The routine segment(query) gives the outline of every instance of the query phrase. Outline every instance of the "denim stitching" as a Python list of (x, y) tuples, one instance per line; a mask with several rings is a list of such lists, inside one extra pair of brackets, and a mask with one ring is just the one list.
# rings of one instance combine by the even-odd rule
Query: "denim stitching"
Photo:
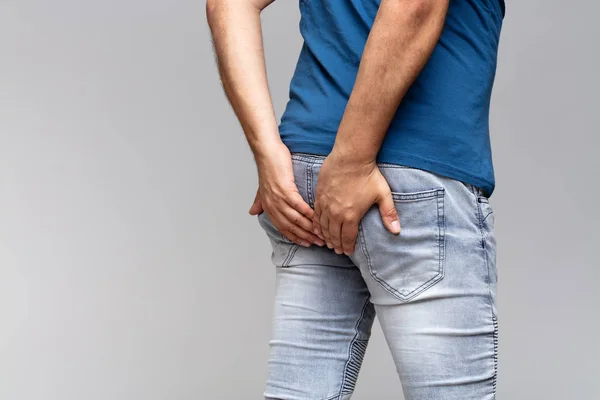
[(314, 202), (312, 186), (313, 176), (313, 164), (309, 164), (306, 169), (307, 189), (307, 196), (308, 202), (312, 209), (313, 207), (314, 209)]
[(369, 340), (357, 339), (351, 344), (351, 355), (346, 368), (345, 379), (344, 377), (342, 394), (352, 394), (354, 390), (359, 374), (360, 370), (366, 351)]
[(383, 169), (410, 169), (417, 170), (417, 168), (415, 168), (407, 166), (397, 164), (393, 164), (385, 162), (378, 162), (377, 164), (378, 168)]
[[(366, 258), (370, 273), (373, 278), (387, 291), (395, 297), (403, 301), (407, 301), (416, 296), (428, 288), (427, 285), (431, 283), (431, 286), (443, 278), (444, 274), (443, 269), (443, 258), (445, 255), (445, 229), (442, 230), (445, 225), (445, 222), (443, 218), (444, 204), (443, 197), (444, 190), (440, 190), (437, 195), (438, 199), (438, 245), (439, 249), (438, 256), (438, 273), (421, 285), (411, 291), (404, 296), (377, 275), (373, 269), (369, 253), (368, 252), (366, 243), (364, 230), (361, 223), (359, 226), (361, 247)], [(440, 215), (441, 217), (442, 221), (440, 224)]]
[(489, 259), (487, 254), (487, 250), (485, 242), (485, 235), (483, 222), (485, 221), (481, 207), (479, 202), (477, 202), (477, 210), (479, 223), (479, 227), (481, 236), (481, 247), (482, 247), (486, 265), (487, 273), (487, 280), (489, 296), (490, 307), (492, 311), (492, 316), (494, 316), (492, 306), (493, 298), (490, 285), (491, 284), (490, 267)]
[(444, 197), (444, 193), (443, 190), (440, 197), (438, 194), (438, 235), (439, 257), (439, 272), (443, 279), (444, 273), (443, 264), (445, 257), (445, 228)]
[(493, 214), (493, 212), (491, 209), (483, 218), (482, 222), (486, 222), (485, 221), (491, 214)]
[(440, 195), (440, 193), (445, 190), (442, 188), (410, 194), (406, 194), (395, 192), (391, 192), (394, 200), (400, 202), (404, 201), (417, 200), (425, 200), (433, 198)]
[[(479, 223), (479, 227), (481, 236), (481, 244), (485, 258), (487, 273), (488, 288), (490, 308), (494, 330), (492, 334), (494, 347), (493, 359), (494, 369), (494, 373), (492, 381), (493, 399), (496, 399), (497, 378), (498, 358), (498, 322), (497, 317), (493, 311), (493, 298), (490, 285), (491, 285), (490, 268), (489, 260), (485, 243), (485, 235), (483, 227), (484, 219), (479, 200), (476, 205)], [(478, 200), (479, 196), (477, 196)], [(489, 214), (485, 217), (489, 216)]]
[(493, 399), (496, 399), (497, 383), (498, 359), (498, 343), (499, 339), (498, 326), (498, 322), (497, 317), (493, 315), (492, 317), (494, 328), (493, 336), (494, 348), (493, 360), (494, 364), (494, 373), (492, 385), (493, 385)]
[[(366, 350), (366, 343), (361, 356), (359, 362), (353, 361), (356, 354), (354, 350), (354, 347), (357, 341), (363, 341), (358, 338), (360, 333), (359, 328), (364, 319), (366, 310), (370, 300), (367, 298), (361, 311), (361, 314), (355, 326), (355, 335), (350, 344), (348, 350), (348, 358), (345, 365), (341, 384), (339, 392), (337, 395), (340, 399), (342, 395), (352, 393), (356, 383), (360, 366)], [(348, 378), (351, 380), (347, 383)]]
[(298, 244), (294, 244), (290, 249), (288, 252), (288, 253), (282, 264), (282, 267), (288, 267), (291, 261), (299, 247), (299, 245)]
[(316, 154), (300, 153), (292, 153), (291, 156), (293, 160), (295, 160), (307, 163), (321, 163), (325, 160), (325, 156), (315, 155)]

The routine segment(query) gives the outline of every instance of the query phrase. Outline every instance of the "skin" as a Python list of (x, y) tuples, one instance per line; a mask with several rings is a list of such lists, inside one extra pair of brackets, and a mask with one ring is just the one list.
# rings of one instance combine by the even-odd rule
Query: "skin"
[(403, 97), (428, 60), (441, 34), (450, 0), (382, 0), (363, 53), (354, 87), (340, 124), (333, 149), (322, 165), (316, 190), (314, 210), (302, 199), (294, 182), (290, 152), (279, 138), (278, 129), (268, 88), (259, 13), (274, 0), (207, 0), (207, 17), (212, 34), (221, 78), (225, 92), (241, 124), (256, 161), (260, 183), (254, 202), (249, 212), (253, 215), (266, 212), (283, 235), (303, 246), (326, 244), (338, 254), (351, 254), (354, 250), (360, 221), (368, 209), (377, 203), (383, 223), (391, 233), (400, 233), (400, 224), (389, 186), (376, 164), (376, 157), (391, 121)]

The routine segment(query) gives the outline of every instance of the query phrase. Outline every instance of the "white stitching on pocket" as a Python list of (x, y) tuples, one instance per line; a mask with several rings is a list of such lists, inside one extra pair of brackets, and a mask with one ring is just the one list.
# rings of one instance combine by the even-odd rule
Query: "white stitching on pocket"
[(444, 191), (443, 187), (431, 190), (412, 193), (392, 193), (399, 214), (401, 227), (400, 235), (394, 235), (386, 230), (381, 221), (381, 217), (377, 208), (370, 208), (360, 226), (361, 233), (360, 242), (371, 276), (388, 292), (402, 301), (408, 301), (440, 281), (444, 275), (445, 242)]

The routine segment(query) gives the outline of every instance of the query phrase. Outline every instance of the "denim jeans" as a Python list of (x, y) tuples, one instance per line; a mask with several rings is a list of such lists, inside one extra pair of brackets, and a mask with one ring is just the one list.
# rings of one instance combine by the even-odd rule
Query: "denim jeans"
[[(355, 386), (374, 320), (377, 315), (396, 367), (406, 400), (495, 400), (498, 345), (498, 322), (496, 308), (496, 244), (493, 230), (494, 216), (488, 198), (475, 186), (420, 170), (398, 165), (380, 163), (379, 167), (391, 187), (402, 229), (399, 235), (391, 234), (383, 225), (378, 208), (374, 205), (361, 220), (355, 251), (349, 256), (337, 254), (326, 247), (301, 247), (288, 240), (273, 226), (266, 212), (257, 216), (272, 245), (271, 259), (276, 268), (276, 286), (274, 316), (265, 398), (287, 400), (320, 400), (349, 399)], [(313, 208), (316, 183), (324, 157), (294, 152), (292, 156), (295, 181), (304, 200)]]

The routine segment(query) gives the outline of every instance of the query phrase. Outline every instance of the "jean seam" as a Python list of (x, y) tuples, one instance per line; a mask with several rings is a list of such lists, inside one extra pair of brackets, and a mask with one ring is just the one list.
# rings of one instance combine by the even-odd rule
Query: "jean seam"
[(310, 207), (314, 209), (314, 199), (312, 187), (313, 187), (312, 180), (313, 182), (313, 165), (312, 163), (308, 165), (307, 165), (306, 169), (307, 189), (307, 199)]
[(496, 316), (492, 314), (492, 319), (494, 328), (493, 335), (494, 351), (493, 355), (494, 373), (492, 382), (493, 394), (493, 399), (496, 399), (497, 385), (498, 358), (498, 343), (499, 339), (498, 328), (498, 321)]
[(445, 229), (444, 206), (444, 191), (439, 191), (437, 195), (438, 200), (437, 204), (438, 220), (438, 273), (419, 286), (403, 296), (400, 292), (392, 287), (383, 279), (379, 277), (373, 269), (371, 259), (367, 248), (364, 230), (362, 224), (359, 225), (360, 237), (360, 245), (366, 259), (370, 274), (385, 290), (395, 297), (403, 301), (407, 301), (419, 294), (424, 290), (438, 282), (444, 277), (443, 263), (445, 256)]
[(483, 253), (485, 259), (487, 275), (487, 281), (489, 297), (490, 308), (493, 316), (495, 316), (492, 306), (493, 298), (490, 285), (491, 285), (490, 264), (485, 241), (486, 238), (484, 230), (484, 226), (483, 224), (485, 220), (479, 201), (476, 204), (478, 216), (479, 224), (479, 228), (481, 236), (481, 245)]
[(289, 250), (287, 255), (282, 264), (282, 267), (288, 267), (291, 261), (299, 247), (299, 245), (297, 244), (293, 244)]
[(359, 328), (365, 316), (365, 312), (370, 301), (369, 298), (367, 298), (362, 308), (360, 316), (355, 326), (355, 334), (349, 346), (348, 351), (348, 356), (347, 360), (345, 364), (340, 387), (338, 394), (331, 398), (335, 400), (336, 396), (340, 399), (343, 394), (348, 394), (348, 392), (344, 392), (344, 389), (347, 378), (348, 368), (353, 356), (353, 347), (355, 343), (358, 339), (360, 333)]
[(479, 228), (481, 236), (481, 245), (485, 259), (487, 275), (488, 294), (491, 317), (492, 317), (493, 329), (492, 335), (493, 339), (493, 358), (494, 372), (492, 382), (493, 399), (496, 399), (497, 378), (498, 358), (498, 322), (497, 317), (493, 310), (493, 297), (491, 291), (491, 280), (489, 259), (485, 242), (485, 235), (483, 223), (489, 214), (484, 218), (479, 200), (475, 202), (477, 210), (479, 224)]

